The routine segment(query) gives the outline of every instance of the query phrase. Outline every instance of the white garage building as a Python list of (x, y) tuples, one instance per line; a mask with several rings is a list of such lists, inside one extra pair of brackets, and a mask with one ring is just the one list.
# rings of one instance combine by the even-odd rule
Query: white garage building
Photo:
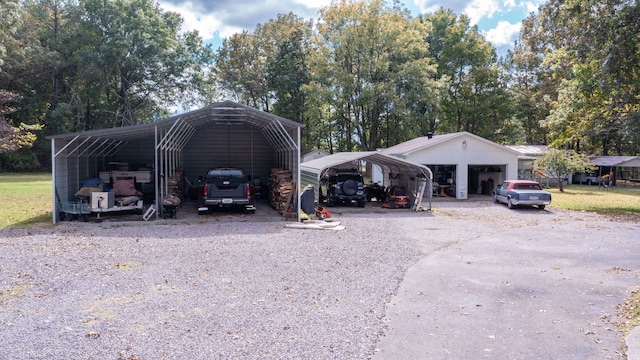
[(384, 154), (396, 156), (402, 159), (429, 167), (433, 173), (433, 182), (439, 184), (441, 196), (453, 196), (459, 199), (467, 199), (469, 194), (479, 194), (490, 195), (493, 188), (506, 179), (518, 179), (518, 157), (521, 153), (468, 132), (459, 132), (449, 134), (437, 135), (430, 135), (413, 139), (380, 151)]

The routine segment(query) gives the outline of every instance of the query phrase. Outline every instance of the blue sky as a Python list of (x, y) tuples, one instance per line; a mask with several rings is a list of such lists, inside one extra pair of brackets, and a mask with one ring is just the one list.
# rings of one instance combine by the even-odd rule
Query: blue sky
[[(178, 12), (184, 17), (184, 30), (198, 30), (203, 39), (217, 48), (226, 37), (243, 30), (253, 31), (258, 23), (263, 23), (276, 18), (278, 14), (291, 12), (304, 18), (316, 19), (320, 8), (331, 4), (331, 0), (159, 0), (160, 5), (164, 10)], [(472, 25), (476, 25), (489, 41), (497, 48), (499, 56), (505, 54), (507, 49), (511, 48), (518, 35), (521, 21), (531, 12), (535, 12), (545, 0), (451, 0), (447, 1), (427, 0), (404, 0), (404, 4), (414, 16), (435, 11), (442, 7), (453, 10), (456, 14), (465, 14), (470, 17)]]

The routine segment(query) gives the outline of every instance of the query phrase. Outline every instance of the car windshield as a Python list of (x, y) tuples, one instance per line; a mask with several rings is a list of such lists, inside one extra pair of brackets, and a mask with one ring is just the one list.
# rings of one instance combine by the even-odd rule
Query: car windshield
[(514, 187), (514, 189), (521, 190), (541, 190), (541, 189), (540, 185), (536, 184), (516, 184)]
[(216, 169), (209, 172), (209, 177), (213, 178), (234, 179), (232, 178), (240, 179), (244, 179), (243, 174), (241, 170), (237, 169)]

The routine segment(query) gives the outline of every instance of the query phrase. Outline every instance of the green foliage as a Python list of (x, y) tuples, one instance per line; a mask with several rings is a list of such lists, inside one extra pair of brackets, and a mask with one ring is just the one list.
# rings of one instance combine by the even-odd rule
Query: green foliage
[(563, 179), (569, 174), (585, 172), (594, 168), (594, 166), (590, 164), (587, 158), (572, 150), (560, 150), (551, 148), (548, 153), (534, 161), (534, 169), (547, 172), (559, 183), (559, 191), (563, 192)]
[(180, 33), (182, 20), (176, 13), (164, 12), (153, 2), (148, 0), (99, 1), (95, 0), (68, 1), (50, 0), (30, 0), (23, 3), (19, 28), (9, 45), (5, 71), (0, 76), (0, 84), (23, 96), (14, 117), (27, 124), (44, 121), (49, 134), (73, 131), (78, 131), (148, 122), (168, 115), (167, 109), (179, 105), (193, 103), (203, 88), (201, 75), (211, 60), (211, 50), (202, 45), (202, 39), (194, 32)]
[(42, 167), (38, 160), (36, 155), (33, 151), (25, 150), (18, 150), (11, 152), (7, 152), (0, 154), (2, 161), (4, 170), (16, 172), (30, 172), (40, 170)]
[(36, 140), (35, 132), (42, 129), (40, 125), (29, 125), (22, 123), (16, 127), (11, 125), (7, 116), (16, 110), (8, 104), (18, 101), (19, 97), (0, 88), (0, 154), (7, 152), (12, 152), (25, 147), (31, 147)]
[[(427, 28), (409, 18), (406, 11), (383, 1), (339, 1), (321, 10), (316, 43), (318, 53), (313, 62), (314, 76), (313, 80), (319, 90), (322, 103), (326, 105), (336, 131), (333, 135), (337, 151), (372, 150), (384, 144), (394, 144), (416, 134), (415, 120), (437, 104), (439, 89), (438, 80), (434, 81), (435, 67), (427, 54), (428, 45), (423, 41)], [(424, 99), (421, 105), (417, 99)]]
[[(466, 16), (444, 9), (414, 17), (395, 0), (338, 0), (321, 9), (317, 25), (290, 12), (227, 38), (216, 55), (196, 32), (182, 32), (182, 19), (175, 13), (163, 11), (153, 0), (8, 0), (0, 3), (0, 88), (20, 96), (6, 124), (28, 136), (22, 138), (32, 142), (34, 134), (39, 136), (148, 122), (168, 116), (171, 109), (205, 106), (222, 96), (303, 123), (302, 150), (320, 148), (329, 151), (371, 150), (392, 145), (430, 132), (443, 133), (465, 130), (500, 143), (548, 144), (589, 154), (636, 154), (640, 152), (640, 24), (640, 3), (628, 0), (578, 0), (572, 1), (550, 0), (523, 22), (520, 38), (512, 53), (498, 61), (495, 50)], [(43, 162), (49, 149), (40, 138), (35, 149)], [(38, 126), (44, 126), (42, 133), (31, 131)]]
[(241, 33), (235, 34), (224, 40), (223, 44), (216, 57), (216, 66), (218, 73), (221, 86), (231, 94), (237, 101), (256, 108), (267, 110), (269, 109), (268, 93), (264, 74), (266, 73), (266, 58), (260, 55), (261, 51), (258, 45), (258, 40), (256, 36), (245, 31)]
[[(532, 95), (545, 95), (543, 99), (549, 115), (540, 119), (550, 143), (555, 146), (569, 146), (581, 152), (603, 154), (637, 154), (640, 150), (640, 127), (637, 121), (640, 117), (640, 72), (637, 65), (640, 60), (640, 26), (637, 20), (640, 15), (640, 5), (637, 1), (619, 0), (600, 1), (592, 0), (578, 0), (569, 2), (553, 0), (545, 4), (537, 15), (531, 15), (525, 22), (521, 36), (522, 48), (518, 51), (522, 58), (535, 59), (528, 70), (537, 77)], [(545, 115), (543, 110), (538, 115)]]
[(276, 114), (302, 123), (306, 122), (305, 111), (305, 95), (302, 90), (303, 85), (307, 84), (310, 78), (307, 57), (310, 51), (310, 43), (312, 28), (312, 23), (290, 13), (278, 15), (277, 19), (271, 20), (264, 24), (259, 24), (253, 33), (246, 31), (233, 35), (225, 40), (216, 58), (216, 66), (221, 87), (242, 103), (267, 111), (272, 111)]
[(206, 59), (207, 48), (194, 46), (192, 32), (183, 37), (179, 33), (182, 21), (178, 14), (169, 12), (162, 12), (156, 4), (149, 0), (121, 0), (105, 2), (101, 0), (84, 0), (81, 4), (83, 13), (79, 30), (84, 36), (97, 41), (78, 53), (86, 67), (82, 69), (83, 73), (99, 77), (94, 80), (106, 92), (104, 98), (107, 106), (104, 110), (116, 121), (114, 125), (128, 125), (151, 121), (158, 112), (159, 107), (177, 105), (174, 99), (181, 99), (184, 92), (189, 89), (188, 70), (191, 66), (201, 65), (197, 59)]
[(495, 49), (479, 32), (476, 26), (471, 26), (469, 18), (465, 16), (458, 16), (449, 10), (441, 9), (433, 13), (422, 16), (423, 20), (432, 25), (432, 31), (425, 37), (429, 45), (429, 55), (435, 59), (438, 71), (438, 78), (446, 83), (446, 95), (440, 99), (440, 110), (433, 115), (439, 121), (432, 123), (431, 132), (437, 128), (444, 132), (468, 131), (492, 139), (495, 133), (502, 128), (502, 124), (511, 114), (509, 94), (507, 93), (506, 78), (501, 74), (501, 70), (496, 61)]
[(543, 54), (538, 50), (540, 46), (535, 33), (535, 17), (531, 16), (523, 21), (521, 33), (521, 40), (515, 44), (514, 51), (509, 53), (504, 64), (509, 73), (510, 81), (509, 91), (513, 102), (513, 112), (514, 120), (519, 121), (524, 139), (511, 143), (530, 144), (546, 144), (548, 131), (539, 123), (549, 115), (551, 101), (557, 98), (556, 89), (551, 83), (542, 65), (543, 61)]
[(20, 11), (19, 3), (14, 0), (4, 0), (0, 5), (0, 71), (4, 63), (4, 59), (7, 54), (7, 45), (15, 35), (18, 29), (19, 15)]

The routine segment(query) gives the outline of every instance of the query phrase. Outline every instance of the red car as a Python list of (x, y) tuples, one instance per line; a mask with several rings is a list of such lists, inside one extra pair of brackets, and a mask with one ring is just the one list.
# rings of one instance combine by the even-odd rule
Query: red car
[(512, 208), (521, 205), (532, 206), (536, 206), (541, 210), (551, 203), (551, 194), (543, 189), (543, 188), (537, 181), (523, 180), (508, 180), (503, 182), (500, 186), (493, 190), (493, 200), (497, 203), (506, 203), (509, 208)]

